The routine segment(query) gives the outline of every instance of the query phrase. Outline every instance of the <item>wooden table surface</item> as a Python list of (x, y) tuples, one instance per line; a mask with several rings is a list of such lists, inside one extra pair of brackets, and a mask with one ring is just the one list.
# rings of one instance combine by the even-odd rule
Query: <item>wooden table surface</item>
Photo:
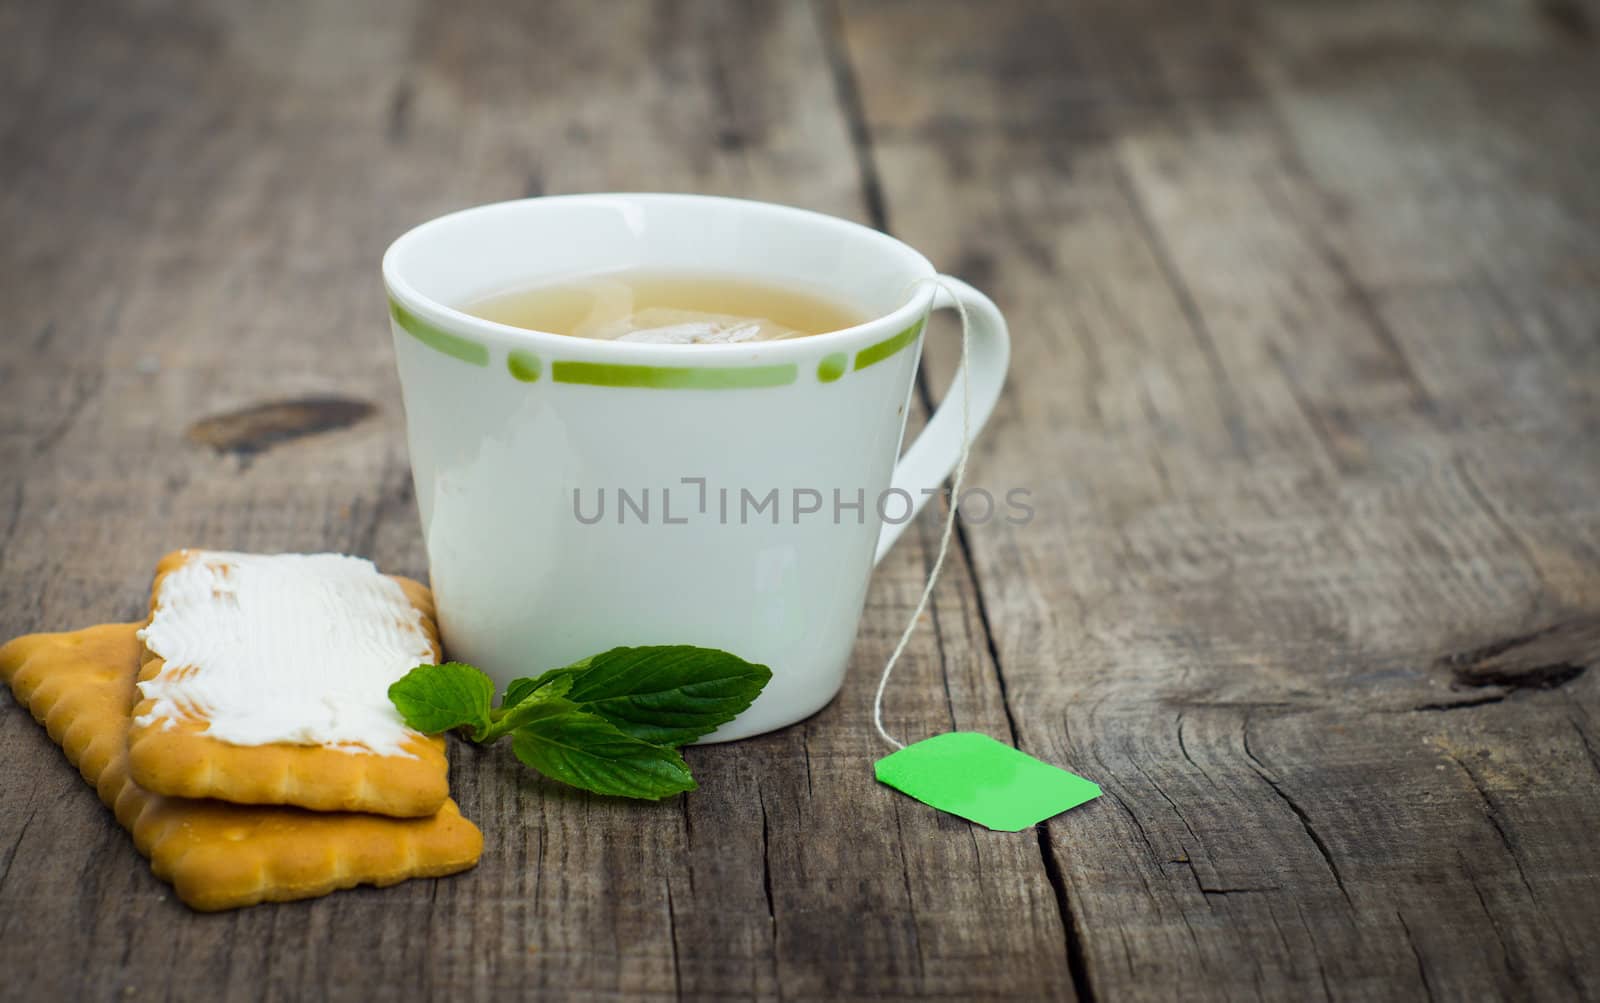
[[(1577, 0), (902, 2), (625, 3), (393, 0), (330, 3), (12, 2), (0, 6), (0, 618), (5, 635), (138, 617), (155, 559), (174, 546), (350, 551), (412, 576), (426, 574), (377, 269), (385, 244), (412, 224), (457, 207), (538, 193), (651, 189), (744, 195), (802, 205), (881, 226), (995, 296), (1014, 328), (1014, 376), (973, 461), (972, 485), (1033, 492), (1032, 523), (968, 525), (887, 702), (890, 728), (905, 736), (978, 729), (1101, 782), (1103, 799), (1017, 835), (985, 832), (875, 785), (870, 707), (875, 674), (915, 601), (938, 535), (925, 517), (877, 572), (845, 691), (824, 713), (772, 736), (687, 753), (702, 790), (657, 806), (582, 796), (526, 775), (505, 752), (452, 751), (455, 796), (487, 836), (482, 864), (467, 875), (205, 917), (180, 906), (28, 714), (6, 701), (0, 725), (0, 994), (15, 998), (615, 997), (1205, 999), (1600, 998), (1600, 128), (1600, 8)], [(950, 325), (933, 331), (921, 404), (943, 393), (955, 358)], [(282, 407), (308, 395), (346, 399), (345, 406)]]

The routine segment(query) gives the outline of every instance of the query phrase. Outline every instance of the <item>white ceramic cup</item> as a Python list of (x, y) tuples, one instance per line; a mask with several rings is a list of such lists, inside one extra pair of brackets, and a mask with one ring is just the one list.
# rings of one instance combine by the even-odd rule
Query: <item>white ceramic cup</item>
[[(771, 667), (774, 676), (753, 707), (705, 740), (730, 740), (775, 729), (811, 715), (838, 693), (853, 644), (871, 570), (958, 460), (962, 431), (960, 380), (908, 452), (896, 463), (928, 312), (960, 297), (970, 317), (970, 430), (974, 435), (991, 413), (1003, 382), (1009, 351), (1006, 324), (990, 299), (955, 279), (941, 278), (919, 252), (879, 232), (841, 219), (767, 203), (687, 195), (603, 194), (530, 199), (476, 207), (427, 222), (394, 241), (383, 262), (415, 484), (441, 630), (450, 657), (479, 666), (500, 684), (621, 645), (685, 643), (717, 647)], [(805, 289), (862, 309), (872, 320), (846, 330), (789, 340), (728, 345), (662, 345), (589, 340), (516, 328), (470, 316), (459, 307), (498, 292), (590, 274), (635, 269), (731, 275)]]

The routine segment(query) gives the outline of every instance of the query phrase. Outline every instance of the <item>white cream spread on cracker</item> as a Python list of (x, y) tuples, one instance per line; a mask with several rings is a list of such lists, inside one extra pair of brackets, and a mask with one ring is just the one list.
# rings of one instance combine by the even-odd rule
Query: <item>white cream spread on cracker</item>
[(416, 733), (407, 728), (387, 696), (387, 688), (416, 665), (435, 661), (421, 618), (398, 585), (367, 560), (335, 554), (260, 555), (196, 550), (185, 564), (162, 579), (152, 620), (139, 634), (149, 649), (166, 661), (159, 678), (138, 684), (144, 696), (155, 701), (151, 711), (136, 721), (141, 726), (199, 719), (210, 722), (206, 734), (229, 743), (248, 746), (276, 743), (341, 747), (387, 755), (409, 755), (403, 744)]

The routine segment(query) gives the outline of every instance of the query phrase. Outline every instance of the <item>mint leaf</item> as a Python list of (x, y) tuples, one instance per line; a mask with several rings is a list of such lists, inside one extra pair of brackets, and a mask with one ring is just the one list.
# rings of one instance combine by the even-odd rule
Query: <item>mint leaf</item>
[(425, 734), (434, 734), (460, 727), (470, 727), (479, 736), (489, 728), (491, 715), (490, 706), (495, 688), (489, 677), (474, 667), (463, 663), (450, 662), (439, 665), (419, 665), (389, 687), (388, 696), (408, 726)]
[[(526, 722), (560, 710), (574, 710), (578, 708), (562, 697), (571, 685), (571, 678), (555, 676), (544, 684), (528, 688), (514, 695), (511, 687), (499, 710), (494, 712), (495, 722), (489, 732), (474, 737), (481, 742), (494, 741), (508, 732), (512, 732)], [(512, 695), (520, 696), (520, 701), (512, 705)]]
[(617, 648), (563, 667), (511, 682), (499, 707), (492, 707), (495, 686), (487, 676), (470, 665), (452, 662), (437, 666), (419, 666), (389, 688), (389, 697), (410, 727), (431, 734), (458, 728), (467, 730), (472, 741), (487, 745), (510, 733), (517, 758), (552, 778), (601, 794), (657, 799), (697, 787), (676, 747), (710, 732), (748, 708), (772, 676), (769, 669), (718, 650), (679, 645)]
[(545, 696), (563, 696), (570, 687), (575, 672), (586, 667), (590, 659), (585, 659), (570, 666), (548, 670), (537, 677), (514, 679), (507, 688), (501, 706), (507, 709), (514, 707), (539, 690), (547, 690)]
[[(512, 681), (507, 688), (501, 702), (502, 708), (511, 708), (519, 704), (545, 683), (546, 679), (552, 673), (547, 673), (537, 678), (519, 678)], [(556, 673), (561, 670), (551, 670)]]
[(601, 717), (575, 709), (561, 709), (559, 700), (550, 703), (550, 712), (526, 721), (513, 731), (513, 751), (521, 761), (549, 777), (595, 793), (647, 799), (658, 799), (697, 788), (682, 757), (674, 750), (644, 742), (625, 733)]
[(616, 648), (554, 673), (571, 672), (573, 679), (564, 697), (585, 710), (606, 720), (622, 732), (647, 743), (676, 747), (707, 734), (748, 708), (772, 676), (770, 669), (719, 650), (683, 645)]

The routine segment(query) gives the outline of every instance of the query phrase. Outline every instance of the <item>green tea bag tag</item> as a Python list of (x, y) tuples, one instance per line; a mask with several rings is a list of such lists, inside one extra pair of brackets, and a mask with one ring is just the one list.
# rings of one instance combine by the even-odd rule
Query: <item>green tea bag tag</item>
[(977, 732), (950, 732), (917, 742), (875, 762), (877, 780), (936, 808), (967, 819), (995, 831), (1017, 832), (1100, 796), (1099, 785), (1026, 754)]
[(928, 284), (938, 287), (960, 314), (962, 343), (958, 385), (950, 391), (959, 398), (962, 424), (960, 447), (952, 478), (949, 507), (937, 553), (919, 601), (881, 673), (873, 705), (873, 724), (879, 736), (899, 750), (875, 762), (877, 780), (929, 805), (997, 831), (1020, 831), (1101, 795), (1097, 784), (1044, 762), (977, 732), (946, 732), (905, 747), (888, 732), (883, 721), (884, 694), (894, 668), (908, 644), (929, 601), (950, 548), (969, 452), (971, 433), (969, 366), (971, 326), (963, 290), (994, 311), (993, 304), (960, 283), (950, 284), (941, 276), (916, 280), (912, 287)]

